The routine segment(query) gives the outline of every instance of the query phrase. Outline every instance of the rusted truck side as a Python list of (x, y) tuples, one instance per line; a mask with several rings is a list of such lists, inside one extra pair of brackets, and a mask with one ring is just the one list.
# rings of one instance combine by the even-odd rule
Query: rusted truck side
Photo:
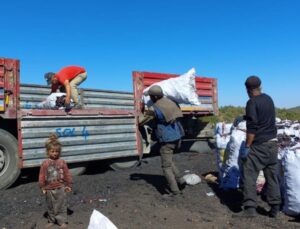
[(115, 168), (124, 168), (132, 166), (137, 163), (138, 159), (142, 153), (142, 148), (139, 141), (140, 139), (137, 127), (134, 109), (133, 94), (130, 92), (125, 92), (89, 89), (80, 89), (80, 101), (85, 109), (74, 109), (68, 112), (64, 110), (57, 110), (41, 109), (36, 105), (46, 98), (50, 92), (50, 88), (45, 86), (26, 84), (20, 84), (19, 78), (20, 70), (20, 61), (12, 59), (0, 58), (0, 190), (9, 187), (18, 177), (22, 168), (38, 167), (46, 157), (44, 145), (46, 140), (51, 133), (56, 133), (63, 145), (62, 158), (66, 160), (70, 166), (82, 170), (86, 162), (111, 158), (116, 159), (116, 161), (112, 166)]
[[(182, 121), (185, 131), (185, 140), (188, 144), (188, 150), (201, 151), (198, 147), (202, 147), (202, 151), (206, 149), (203, 148), (209, 148), (208, 144), (208, 140), (212, 140), (214, 136), (213, 128), (210, 123), (204, 122), (200, 118), (206, 116), (218, 115), (218, 105), (217, 82), (217, 78), (197, 76), (195, 77), (196, 87), (196, 91), (199, 97), (201, 104), (200, 106), (193, 106), (184, 104), (180, 104), (181, 109), (184, 113), (184, 117)], [(134, 94), (135, 112), (137, 115), (141, 113), (143, 108), (142, 98), (143, 90), (154, 83), (171, 78), (178, 77), (178, 74), (170, 74), (150, 72), (140, 72), (136, 71), (132, 73), (134, 85)], [(145, 132), (142, 128), (142, 130), (144, 137), (149, 142), (148, 147), (144, 147), (144, 153), (150, 152), (151, 139), (153, 138), (147, 133), (152, 131), (146, 126)]]

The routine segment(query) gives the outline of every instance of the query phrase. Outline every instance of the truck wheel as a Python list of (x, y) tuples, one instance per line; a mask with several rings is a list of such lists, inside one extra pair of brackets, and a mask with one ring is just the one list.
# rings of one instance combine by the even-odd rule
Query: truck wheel
[(140, 156), (131, 156), (133, 157), (128, 157), (117, 159), (115, 159), (113, 163), (110, 164), (110, 166), (113, 170), (118, 171), (130, 169), (136, 167), (140, 162)]
[(137, 144), (141, 147), (137, 150), (140, 152), (140, 155), (127, 157), (116, 159), (110, 164), (110, 166), (113, 170), (118, 171), (130, 169), (135, 167), (139, 165), (141, 161), (143, 154), (144, 143), (143, 138), (140, 132), (139, 131), (140, 137), (140, 143), (142, 144)]
[(197, 141), (183, 141), (182, 144), (182, 151), (192, 152), (203, 153), (208, 153), (212, 152), (213, 147), (212, 146), (207, 140), (202, 140), (204, 141), (199, 140)]
[(212, 148), (209, 142), (207, 141), (197, 141), (191, 148), (190, 150), (193, 151), (201, 153), (210, 153), (212, 152)]
[(69, 164), (68, 167), (70, 172), (72, 176), (77, 176), (81, 175), (85, 172), (88, 165), (88, 163), (75, 163), (73, 164)]
[(18, 150), (18, 144), (16, 138), (8, 132), (2, 129), (0, 129), (0, 189), (5, 189), (12, 185), (20, 175), (19, 161)]

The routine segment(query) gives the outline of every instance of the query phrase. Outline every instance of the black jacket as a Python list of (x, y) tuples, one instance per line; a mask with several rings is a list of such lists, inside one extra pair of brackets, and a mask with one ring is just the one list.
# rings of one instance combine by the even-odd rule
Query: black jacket
[(246, 113), (245, 117), (247, 122), (247, 133), (254, 134), (255, 136), (253, 144), (259, 144), (263, 142), (269, 141), (277, 136), (277, 131), (275, 123), (275, 109), (273, 101), (271, 97), (266, 94), (262, 93), (262, 94), (250, 98), (247, 103), (246, 108)]

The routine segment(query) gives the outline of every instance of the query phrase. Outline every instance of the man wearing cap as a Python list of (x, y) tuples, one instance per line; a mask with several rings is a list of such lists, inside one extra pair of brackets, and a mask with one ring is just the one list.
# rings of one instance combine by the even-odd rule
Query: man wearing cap
[(74, 107), (80, 107), (80, 106), (78, 102), (78, 93), (77, 86), (81, 84), (87, 78), (87, 74), (86, 70), (82, 67), (76, 66), (69, 66), (62, 68), (59, 72), (55, 73), (51, 72), (45, 74), (45, 78), (49, 86), (51, 83), (51, 93), (56, 92), (59, 88), (63, 86), (65, 89), (66, 95), (65, 102), (65, 106), (69, 107), (71, 98), (73, 98), (72, 99), (74, 103)]
[(276, 217), (280, 209), (281, 199), (280, 189), (277, 174), (277, 165), (278, 161), (277, 157), (278, 151), (276, 136), (277, 136), (277, 130), (275, 124), (275, 108), (272, 98), (268, 95), (261, 92), (261, 81), (259, 77), (255, 76), (249, 76), (245, 82), (246, 89), (249, 97), (246, 106), (246, 113), (245, 117), (247, 124), (246, 148), (243, 154), (247, 156), (243, 160), (243, 171), (242, 175), (243, 189), (243, 202), (244, 210), (241, 216), (250, 218), (256, 216), (256, 210), (257, 204), (256, 200), (257, 196), (256, 189), (256, 181), (260, 170), (263, 170), (266, 181), (266, 199), (271, 208), (268, 213), (269, 217)]
[[(160, 151), (162, 167), (164, 174), (169, 185), (171, 191), (170, 195), (173, 196), (181, 193), (178, 184), (184, 189), (185, 182), (180, 173), (178, 169), (173, 161), (173, 153), (180, 148), (181, 139), (184, 134), (181, 124), (178, 119), (184, 116), (183, 115), (182, 112), (177, 104), (171, 100), (163, 96), (163, 92), (161, 86), (155, 85), (149, 89), (148, 94), (153, 103), (154, 116), (153, 117), (155, 120), (155, 134), (157, 138), (160, 145)], [(140, 125), (146, 124), (144, 120), (140, 120)], [(149, 121), (149, 118), (143, 119)]]

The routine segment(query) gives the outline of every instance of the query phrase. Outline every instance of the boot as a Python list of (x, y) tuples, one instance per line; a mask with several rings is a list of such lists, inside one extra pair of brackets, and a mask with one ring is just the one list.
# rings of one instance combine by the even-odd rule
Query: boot
[(164, 170), (164, 174), (167, 181), (169, 185), (170, 189), (172, 193), (179, 193), (180, 191), (176, 180), (175, 177), (171, 168), (165, 168)]
[(276, 218), (280, 210), (280, 205), (271, 205), (271, 208), (269, 212), (268, 213), (269, 217), (274, 218)]
[(243, 211), (244, 212), (242, 212), (239, 214), (233, 215), (233, 217), (242, 218), (253, 218), (257, 216), (256, 208), (254, 207), (245, 207)]
[(172, 191), (169, 193), (164, 194), (161, 196), (165, 199), (173, 199), (177, 197), (182, 197), (182, 193), (183, 194), (181, 191), (177, 191), (173, 192)]
[(187, 184), (185, 180), (186, 179), (183, 179), (182, 177), (177, 181), (178, 185), (180, 191), (184, 190)]

